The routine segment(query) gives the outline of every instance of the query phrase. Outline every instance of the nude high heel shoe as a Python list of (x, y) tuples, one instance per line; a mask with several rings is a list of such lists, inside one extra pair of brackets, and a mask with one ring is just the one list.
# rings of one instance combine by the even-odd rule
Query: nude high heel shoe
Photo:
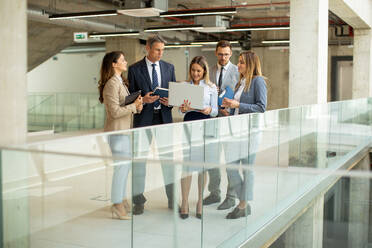
[(121, 220), (131, 220), (131, 216), (125, 215), (121, 215), (120, 211), (113, 205), (112, 204), (111, 211), (113, 220), (115, 215), (115, 218), (117, 218)]
[(122, 202), (123, 205), (127, 213), (130, 213), (131, 212), (131, 208), (130, 205), (126, 199), (125, 198)]

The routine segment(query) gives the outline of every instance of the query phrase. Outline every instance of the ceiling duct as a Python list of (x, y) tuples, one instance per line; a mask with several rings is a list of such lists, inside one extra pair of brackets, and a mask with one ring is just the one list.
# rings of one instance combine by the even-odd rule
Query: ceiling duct
[(229, 26), (229, 22), (228, 19), (224, 16), (218, 15), (214, 15), (216, 16), (196, 16), (195, 19), (195, 23), (199, 25), (203, 25), (203, 29), (197, 31), (201, 32), (208, 33), (225, 32), (226, 28), (230, 27)]
[(160, 13), (168, 10), (168, 0), (126, 0), (124, 5), (125, 9), (118, 10), (118, 13), (130, 16), (137, 17), (150, 17), (159, 16)]

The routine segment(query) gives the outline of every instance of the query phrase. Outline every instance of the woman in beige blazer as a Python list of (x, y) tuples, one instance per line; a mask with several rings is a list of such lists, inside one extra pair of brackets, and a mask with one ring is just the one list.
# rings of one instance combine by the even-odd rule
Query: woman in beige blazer
[[(124, 106), (120, 106), (124, 101), (129, 92), (126, 84), (122, 77), (122, 73), (127, 70), (127, 63), (122, 52), (118, 51), (114, 51), (106, 54), (103, 59), (101, 67), (101, 78), (99, 84), (100, 102), (105, 104), (106, 116), (104, 131), (114, 131), (123, 130), (131, 128), (133, 115), (142, 111), (142, 99), (140, 95), (134, 103)], [(121, 160), (114, 160), (114, 172), (112, 181), (111, 200), (113, 204), (111, 209), (112, 213), (112, 217), (127, 220), (132, 218), (128, 215), (129, 205), (126, 199), (126, 189), (128, 174), (131, 166), (130, 162)], [(130, 140), (128, 136), (121, 134), (113, 134), (108, 137), (109, 143), (113, 156), (131, 157), (130, 143)]]

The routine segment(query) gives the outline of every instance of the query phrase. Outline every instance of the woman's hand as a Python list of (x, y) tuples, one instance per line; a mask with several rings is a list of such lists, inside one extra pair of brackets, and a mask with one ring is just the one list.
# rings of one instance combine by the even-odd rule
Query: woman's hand
[(191, 102), (187, 101), (189, 100), (184, 100), (184, 103), (180, 106), (181, 112), (185, 113), (186, 112), (192, 110), (191, 106), (190, 108)]
[(219, 109), (219, 112), (224, 116), (228, 116), (229, 114), (229, 112), (225, 109)]
[(143, 108), (143, 100), (140, 94), (135, 101), (135, 103), (134, 101), (137, 111), (137, 112), (141, 112)]
[(233, 99), (224, 98), (222, 103), (222, 107), (233, 108), (239, 108), (240, 103), (237, 101)]
[(204, 110), (199, 111), (205, 115), (209, 115), (211, 113), (212, 109), (211, 107), (207, 107), (203, 109)]
[(170, 105), (169, 104), (168, 99), (167, 97), (161, 97), (163, 98), (159, 98), (161, 99), (159, 100), (161, 104), (165, 105), (166, 106)]

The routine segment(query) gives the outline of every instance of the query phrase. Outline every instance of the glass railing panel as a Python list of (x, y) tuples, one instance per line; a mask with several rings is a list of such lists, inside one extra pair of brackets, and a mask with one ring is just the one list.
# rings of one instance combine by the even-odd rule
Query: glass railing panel
[[(308, 127), (311, 123), (305, 125), (302, 118), (303, 112), (301, 107), (297, 108), (294, 108), (279, 110), (278, 113), (280, 127), (278, 137), (278, 163), (280, 168), (301, 167), (305, 166), (307, 161), (304, 161), (304, 152), (303, 150), (307, 145), (311, 136), (311, 131)], [(280, 211), (280, 208), (278, 204), (284, 201), (296, 192), (297, 188), (293, 186), (293, 182), (298, 182), (298, 177), (294, 174), (289, 174), (278, 171), (274, 174), (273, 183), (276, 184), (275, 191), (277, 206), (275, 211)]]
[[(125, 199), (131, 199), (130, 188), (126, 188), (128, 195), (124, 195), (123, 189), (124, 173), (120, 172), (117, 178), (120, 182), (113, 183), (113, 178), (119, 169), (130, 166), (130, 160), (121, 158), (95, 157), (47, 153), (1, 150), (3, 202), (3, 216), (5, 216), (5, 230), (6, 244), (22, 244), (17, 247), (62, 247), (67, 245), (78, 247), (131, 247), (131, 232), (132, 224), (130, 219), (118, 221), (116, 214), (112, 214), (111, 207), (113, 199), (111, 196), (114, 191), (120, 191), (118, 198)], [(126, 185), (131, 185), (131, 177), (127, 177)]]
[(55, 95), (51, 94), (47, 94), (43, 95), (32, 95), (28, 97), (28, 132), (47, 130), (53, 130), (54, 126), (55, 116)]
[(105, 115), (104, 106), (98, 102), (98, 94), (94, 93), (42, 93), (38, 94), (33, 94), (28, 96), (28, 100), (29, 104), (28, 109), (28, 125), (30, 131), (37, 131), (49, 129), (53, 129), (57, 132), (62, 132), (98, 128), (103, 128)]
[[(175, 228), (176, 223), (173, 216), (178, 215), (178, 194), (174, 193), (179, 190), (175, 187), (175, 178), (180, 176), (179, 174), (181, 170), (177, 167), (177, 164), (169, 164), (166, 160), (173, 161), (173, 149), (174, 145), (173, 140), (173, 128), (169, 126), (168, 129), (160, 126), (159, 128), (152, 127), (133, 130), (133, 150), (132, 155), (134, 160), (132, 173), (133, 209), (135, 215), (133, 217), (133, 245), (136, 247), (146, 247), (153, 246), (174, 247), (175, 242), (177, 242), (176, 236), (177, 232)], [(200, 239), (200, 223), (198, 229), (194, 231), (198, 234), (196, 238)]]
[[(226, 232), (226, 236), (232, 236), (239, 232), (245, 225), (245, 220), (242, 219), (235, 221), (235, 225), (228, 229), (223, 225), (219, 224), (225, 219), (228, 213), (232, 210), (231, 206), (226, 209), (220, 209), (221, 204), (228, 205), (233, 204), (235, 207), (237, 200), (237, 194), (234, 185), (238, 183), (238, 179), (236, 176), (237, 168), (239, 168), (241, 163), (247, 160), (248, 156), (248, 145), (250, 125), (250, 115), (239, 115), (228, 118), (222, 118), (212, 124), (218, 124), (219, 128), (220, 148), (220, 159), (225, 165), (221, 165), (218, 167), (212, 165), (214, 173), (219, 173), (219, 177), (218, 190), (220, 190), (221, 202), (209, 205), (205, 205), (203, 208), (203, 247), (211, 247), (216, 246), (226, 240), (223, 236), (216, 238), (216, 233)], [(206, 141), (210, 141), (210, 135), (208, 128), (211, 128), (209, 121), (206, 121)], [(212, 150), (215, 148), (211, 144), (207, 144), (205, 148)], [(211, 163), (218, 160), (208, 156), (207, 158)], [(209, 188), (208, 192), (211, 191), (212, 185), (208, 184)], [(209, 172), (209, 180), (211, 180), (211, 175)], [(205, 195), (208, 195), (213, 192), (209, 192)], [(229, 168), (233, 166), (233, 170)]]

